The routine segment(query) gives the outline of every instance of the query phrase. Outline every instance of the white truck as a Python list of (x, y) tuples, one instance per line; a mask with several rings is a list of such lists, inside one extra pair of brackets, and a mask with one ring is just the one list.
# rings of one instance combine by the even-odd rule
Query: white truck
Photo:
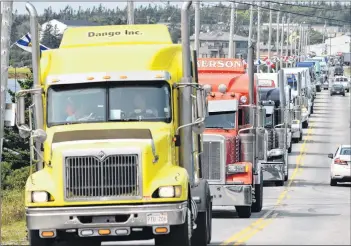
[(291, 94), (291, 102), (294, 108), (294, 117), (291, 128), (292, 132), (292, 139), (294, 142), (298, 142), (302, 140), (302, 128), (308, 128), (309, 122), (309, 117), (313, 112), (313, 99), (311, 78), (309, 72), (309, 68), (300, 67), (298, 68), (283, 68), (284, 72), (287, 83), (290, 87), (292, 89)]
[(258, 102), (259, 106), (264, 108), (265, 112), (264, 125), (268, 138), (267, 145), (267, 152), (265, 160), (262, 161), (261, 165), (263, 172), (263, 181), (275, 182), (279, 186), (283, 185), (288, 179), (288, 153), (290, 153), (292, 149), (292, 134), (291, 130), (292, 120), (292, 111), (293, 105), (290, 104), (291, 98), (291, 90), (283, 79), (279, 79), (279, 73), (257, 73), (258, 97)]

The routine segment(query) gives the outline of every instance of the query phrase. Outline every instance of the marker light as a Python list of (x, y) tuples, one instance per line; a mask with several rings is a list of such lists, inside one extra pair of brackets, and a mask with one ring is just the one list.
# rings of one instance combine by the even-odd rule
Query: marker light
[(245, 96), (241, 96), (240, 99), (241, 104), (242, 103), (246, 103), (247, 101), (247, 97)]
[(87, 80), (94, 80), (94, 77), (87, 77)]
[(227, 90), (227, 86), (224, 84), (220, 84), (218, 87), (218, 91), (222, 93), (223, 95)]
[(110, 79), (112, 77), (107, 75), (102, 77), (104, 78), (102, 79)]
[(206, 92), (206, 93), (210, 93), (212, 90), (212, 86), (208, 84), (204, 85), (203, 87)]

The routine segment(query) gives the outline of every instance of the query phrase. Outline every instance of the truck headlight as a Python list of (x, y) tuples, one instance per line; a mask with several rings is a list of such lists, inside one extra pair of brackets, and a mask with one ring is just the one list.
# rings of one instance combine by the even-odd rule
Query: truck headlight
[(47, 192), (43, 191), (35, 191), (33, 192), (32, 193), (32, 202), (37, 203), (47, 202), (49, 200), (49, 196)]
[(165, 187), (160, 187), (158, 193), (159, 193), (159, 197), (164, 198), (180, 197), (181, 195), (181, 186), (163, 186)]
[(229, 174), (233, 174), (244, 173), (248, 172), (248, 166), (245, 164), (228, 164), (227, 167), (227, 173)]

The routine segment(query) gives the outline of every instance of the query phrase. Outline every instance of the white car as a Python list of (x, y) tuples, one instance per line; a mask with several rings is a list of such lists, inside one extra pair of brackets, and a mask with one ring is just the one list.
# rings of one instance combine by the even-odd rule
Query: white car
[(341, 83), (346, 91), (349, 92), (350, 88), (350, 80), (345, 76), (335, 76), (334, 81), (334, 83)]
[(351, 145), (340, 145), (337, 150), (334, 156), (331, 152), (331, 154), (328, 154), (328, 157), (332, 159), (331, 168), (330, 186), (335, 186), (339, 182), (351, 182)]

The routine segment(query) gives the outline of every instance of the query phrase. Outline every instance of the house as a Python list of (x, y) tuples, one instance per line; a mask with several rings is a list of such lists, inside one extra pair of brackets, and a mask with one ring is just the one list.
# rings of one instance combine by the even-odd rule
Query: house
[(91, 22), (84, 20), (58, 20), (55, 19), (51, 20), (42, 24), (41, 26), (41, 30), (42, 32), (46, 30), (47, 26), (50, 25), (55, 28), (55, 26), (57, 31), (56, 34), (62, 34), (68, 27), (72, 27), (91, 26), (98, 26), (99, 24)]
[[(199, 39), (200, 43), (199, 52), (199, 57), (228, 57), (229, 41), (229, 32), (221, 31), (213, 31), (209, 32), (200, 32)], [(234, 51), (235, 57), (241, 57), (245, 59), (247, 58), (248, 44), (248, 38), (237, 35), (234, 35), (233, 42), (234, 40)], [(191, 47), (194, 47), (194, 34), (190, 38)]]

